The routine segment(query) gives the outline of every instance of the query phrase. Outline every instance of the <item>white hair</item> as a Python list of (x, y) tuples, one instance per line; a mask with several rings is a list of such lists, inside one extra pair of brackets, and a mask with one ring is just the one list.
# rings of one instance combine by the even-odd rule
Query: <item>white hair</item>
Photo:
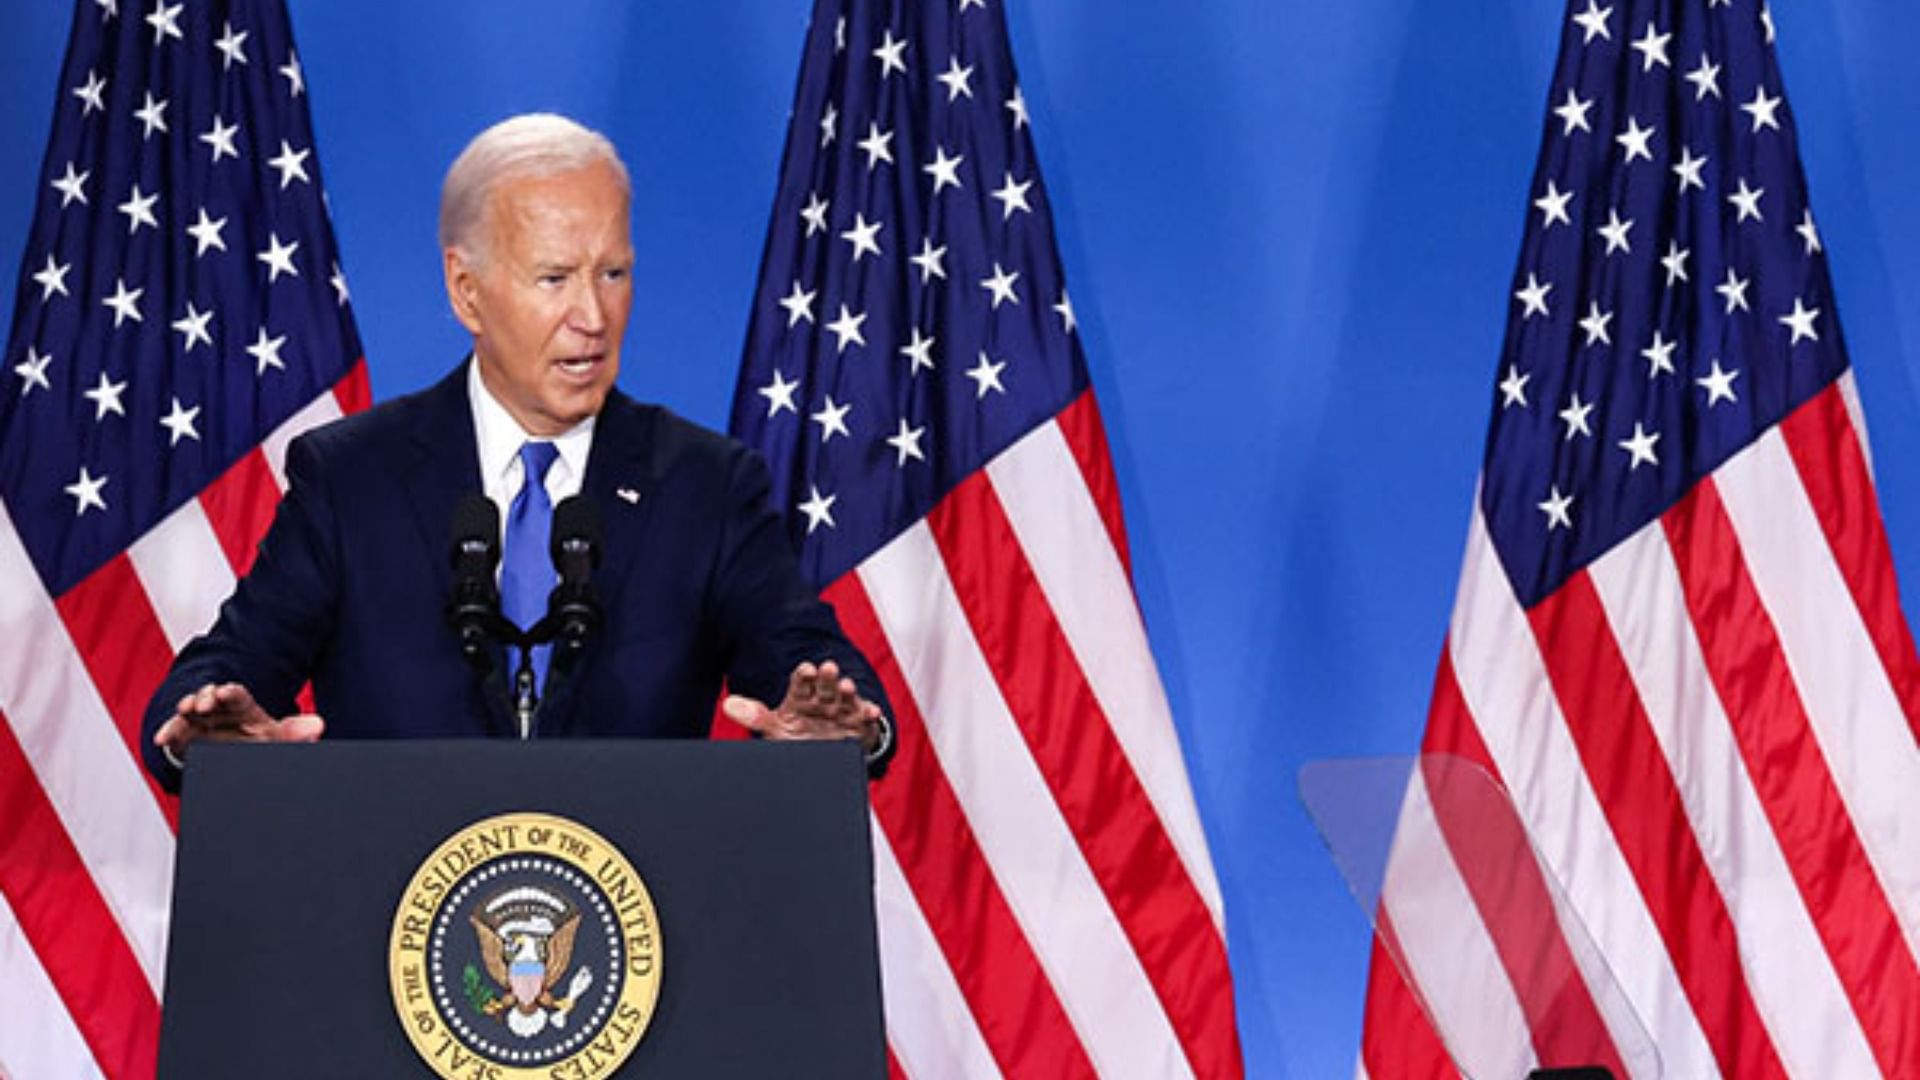
[(497, 123), (478, 134), (452, 163), (443, 182), (437, 235), (442, 249), (457, 249), (475, 262), (485, 256), (480, 228), (491, 192), (504, 181), (568, 173), (603, 161), (614, 169), (623, 192), (632, 194), (628, 172), (611, 142), (603, 135), (568, 118), (552, 113), (527, 113)]

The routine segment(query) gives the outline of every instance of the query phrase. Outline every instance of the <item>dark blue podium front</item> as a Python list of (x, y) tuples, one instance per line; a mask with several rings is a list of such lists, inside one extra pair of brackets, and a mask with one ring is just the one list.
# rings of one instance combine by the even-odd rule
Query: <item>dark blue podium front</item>
[[(883, 1077), (886, 1072), (864, 766), (851, 743), (471, 741), (324, 742), (303, 746), (200, 746), (193, 751), (184, 791), (160, 1052), (160, 1077), (400, 1077), (431, 1074), (403, 1029), (389, 986), (389, 947), (403, 893), (437, 847), (473, 823), (504, 814), (551, 814), (584, 825), (624, 853), (652, 895), (662, 980), (646, 1032), (614, 1077)], [(562, 1074), (589, 1076), (591, 1062)]]

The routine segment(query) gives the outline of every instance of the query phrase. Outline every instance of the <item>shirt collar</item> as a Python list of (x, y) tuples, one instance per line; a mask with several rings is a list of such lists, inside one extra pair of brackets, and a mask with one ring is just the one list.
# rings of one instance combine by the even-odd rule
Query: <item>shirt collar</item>
[[(469, 355), (467, 386), (483, 483), (490, 489), (517, 475), (520, 448), (525, 441), (537, 438), (526, 432), (486, 386), (479, 373), (477, 356)], [(591, 416), (551, 439), (559, 453), (558, 467), (564, 467), (566, 484), (576, 491), (584, 476), (596, 418)]]

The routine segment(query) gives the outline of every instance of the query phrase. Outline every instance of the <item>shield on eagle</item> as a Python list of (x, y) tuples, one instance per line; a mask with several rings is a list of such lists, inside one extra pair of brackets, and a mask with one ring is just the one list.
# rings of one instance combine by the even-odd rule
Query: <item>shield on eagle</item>
[[(550, 1022), (561, 1026), (583, 986), (571, 987), (565, 998), (555, 998), (553, 989), (567, 973), (581, 913), (565, 899), (537, 886), (518, 886), (487, 899), (470, 919), (478, 937), (484, 966), (494, 983), (506, 993), (489, 1004), (487, 1014), (503, 1017), (509, 1029), (522, 1037), (537, 1035)], [(584, 983), (585, 969), (575, 976), (575, 983)]]

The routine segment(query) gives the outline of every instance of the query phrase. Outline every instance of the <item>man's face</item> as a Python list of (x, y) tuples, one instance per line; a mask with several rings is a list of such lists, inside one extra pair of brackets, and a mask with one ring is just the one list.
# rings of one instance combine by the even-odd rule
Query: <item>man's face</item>
[(493, 189), (483, 214), (477, 264), (451, 249), (444, 253), (447, 285), (455, 315), (472, 334), (482, 382), (530, 435), (554, 436), (599, 411), (617, 376), (620, 348), (632, 301), (631, 271), (634, 257), (629, 231), (628, 201), (611, 166), (599, 162), (578, 170), (541, 177), (510, 180)]

